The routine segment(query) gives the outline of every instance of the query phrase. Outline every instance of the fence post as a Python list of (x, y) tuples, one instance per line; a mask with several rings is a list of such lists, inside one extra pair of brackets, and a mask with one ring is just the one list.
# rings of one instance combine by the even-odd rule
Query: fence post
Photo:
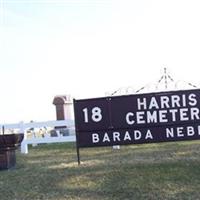
[(21, 144), (21, 153), (28, 154), (28, 146), (26, 142), (27, 138), (26, 130), (25, 130), (23, 121), (21, 122), (20, 123), (20, 133), (23, 133), (24, 134), (24, 138)]

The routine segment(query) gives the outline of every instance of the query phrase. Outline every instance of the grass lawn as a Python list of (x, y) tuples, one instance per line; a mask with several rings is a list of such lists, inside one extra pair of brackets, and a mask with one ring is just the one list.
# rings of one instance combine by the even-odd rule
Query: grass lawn
[(39, 199), (50, 200), (130, 200), (166, 200), (164, 199), (172, 200), (176, 199), (185, 200), (195, 200), (200, 199), (200, 141), (169, 143), (122, 146), (120, 150), (114, 150), (110, 147), (102, 148), (94, 148), (80, 149), (81, 157), (81, 166), (77, 165), (76, 151), (74, 143), (39, 145), (29, 150), (29, 154), (24, 155), (17, 151), (17, 162), (16, 169), (7, 171), (0, 171), (0, 200), (35, 200)]

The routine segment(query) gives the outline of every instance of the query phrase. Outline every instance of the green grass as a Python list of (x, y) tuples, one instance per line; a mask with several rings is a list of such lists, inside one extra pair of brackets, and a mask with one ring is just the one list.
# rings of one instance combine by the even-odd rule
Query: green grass
[(81, 166), (77, 165), (76, 151), (74, 143), (42, 145), (29, 149), (29, 154), (24, 155), (17, 151), (17, 161), (16, 170), (0, 171), (0, 200), (37, 200), (41, 199), (48, 200), (130, 200), (173, 200), (177, 199), (184, 200), (196, 200), (200, 199), (200, 141), (189, 142), (169, 143), (138, 145), (122, 146), (120, 150), (114, 150), (110, 147), (102, 148), (94, 148), (80, 149), (81, 157)]

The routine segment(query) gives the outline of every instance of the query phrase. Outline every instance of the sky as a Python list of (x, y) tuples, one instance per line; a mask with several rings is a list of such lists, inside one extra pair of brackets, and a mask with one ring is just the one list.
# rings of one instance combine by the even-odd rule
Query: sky
[(68, 94), (77, 99), (87, 98), (102, 97), (119, 89), (131, 87), (135, 91), (145, 85), (157, 82), (163, 73), (163, 69), (165, 66), (175, 81), (186, 81), (199, 86), (200, 60), (200, 1), (196, 0), (92, 0), (0, 0), (0, 119), (0, 123), (16, 123), (20, 121), (47, 121), (56, 119), (55, 107), (52, 103), (54, 96)]

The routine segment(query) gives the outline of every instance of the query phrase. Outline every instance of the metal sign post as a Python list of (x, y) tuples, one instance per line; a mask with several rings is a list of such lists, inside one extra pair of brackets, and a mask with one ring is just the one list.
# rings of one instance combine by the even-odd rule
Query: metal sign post
[[(78, 129), (76, 125), (77, 124), (76, 121), (76, 117), (77, 119), (76, 114), (74, 111), (75, 118), (74, 117), (75, 122), (75, 126), (76, 140), (76, 144), (77, 158), (78, 165), (80, 165), (80, 158), (79, 143), (79, 133)], [(74, 110), (75, 110), (75, 107), (76, 101), (77, 100), (73, 99)]]

